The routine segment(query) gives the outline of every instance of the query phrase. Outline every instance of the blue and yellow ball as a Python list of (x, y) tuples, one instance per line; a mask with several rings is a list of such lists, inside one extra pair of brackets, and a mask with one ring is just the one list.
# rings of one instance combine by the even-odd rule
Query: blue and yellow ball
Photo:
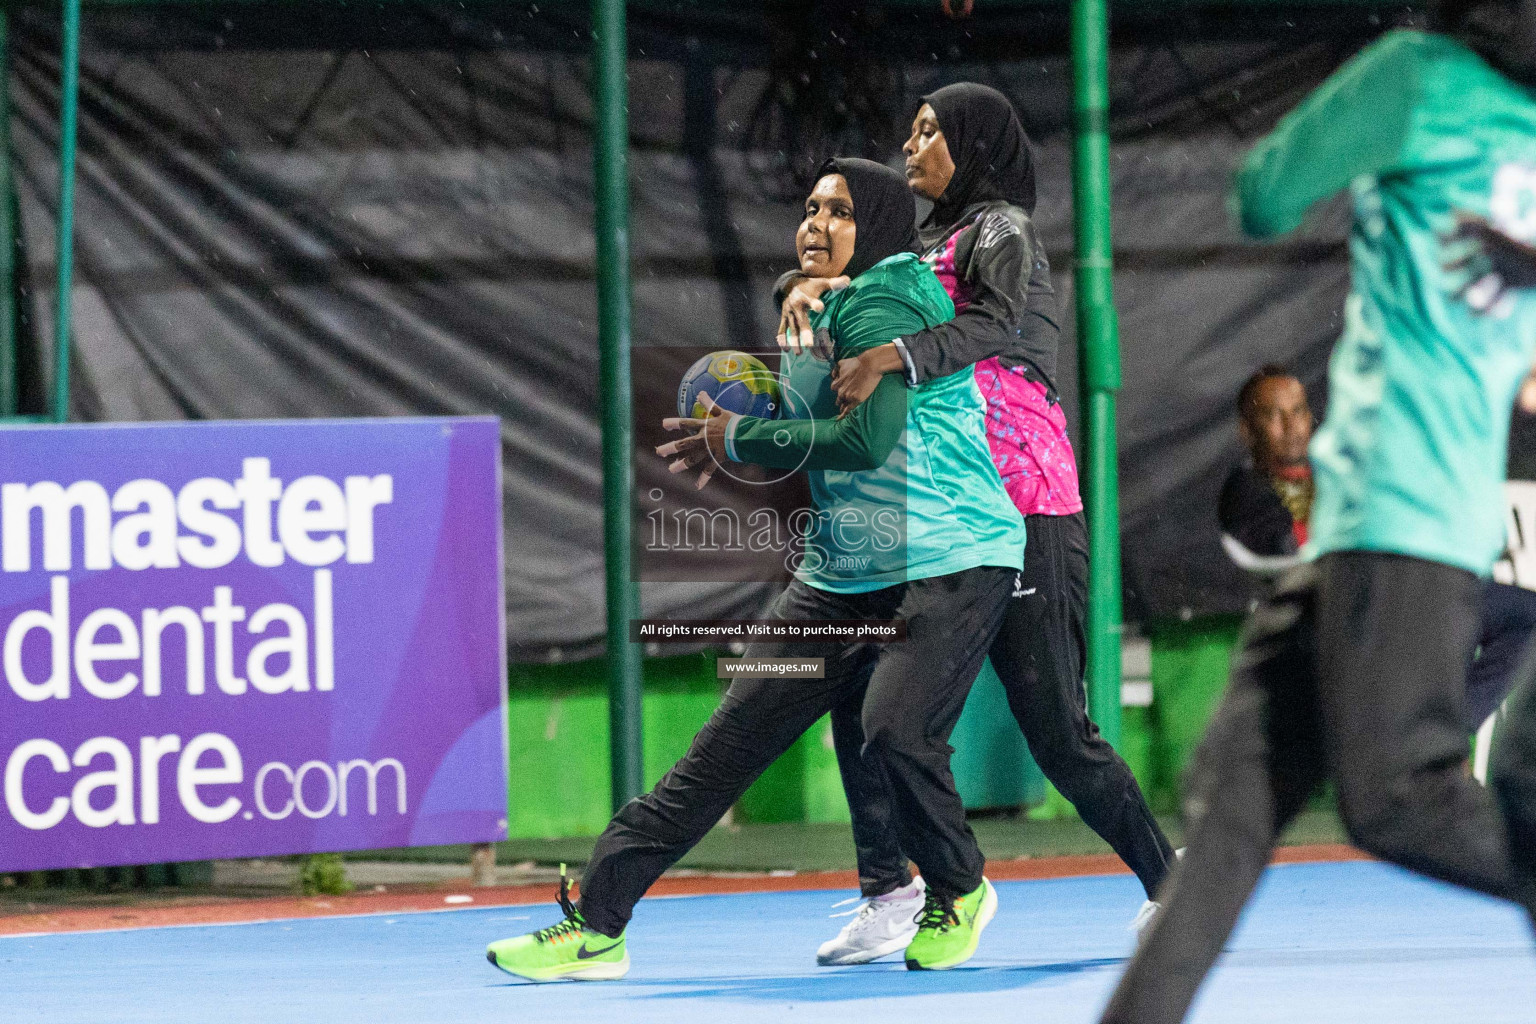
[(730, 412), (771, 419), (779, 417), (782, 403), (779, 381), (773, 371), (757, 357), (738, 351), (726, 350), (712, 353), (697, 360), (683, 376), (678, 392), (677, 408), (679, 416), (704, 417), (707, 411), (699, 397), (706, 394), (720, 407)]

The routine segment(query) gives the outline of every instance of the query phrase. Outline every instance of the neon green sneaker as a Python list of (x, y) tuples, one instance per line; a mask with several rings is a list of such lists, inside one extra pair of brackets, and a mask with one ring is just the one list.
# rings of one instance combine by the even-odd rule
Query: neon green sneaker
[(924, 907), (917, 919), (919, 927), (916, 935), (906, 949), (905, 959), (908, 970), (946, 970), (962, 964), (973, 956), (977, 948), (982, 931), (994, 916), (997, 905), (996, 891), (984, 877), (981, 885), (972, 892), (956, 898), (946, 897), (929, 888)]
[(625, 977), (630, 966), (625, 937), (611, 938), (588, 928), (569, 896), (569, 883), (562, 863), (558, 901), (565, 916), (560, 923), (528, 934), (491, 943), (487, 948), (487, 961), (504, 971), (536, 982), (562, 980), (615, 980)]

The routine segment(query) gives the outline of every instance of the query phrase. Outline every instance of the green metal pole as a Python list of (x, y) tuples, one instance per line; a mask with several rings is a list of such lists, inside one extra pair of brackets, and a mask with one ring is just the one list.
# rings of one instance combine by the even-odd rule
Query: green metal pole
[(16, 258), (16, 243), (18, 231), (17, 208), (11, 159), (9, 71), (9, 8), (0, 6), (0, 418), (15, 416), (18, 408), (17, 349), (19, 334), (17, 329)]
[(1117, 316), (1113, 301), (1108, 119), (1108, 0), (1072, 0), (1072, 21), (1075, 133), (1073, 155), (1076, 302), (1086, 449), (1086, 503), (1089, 529), (1090, 569), (1087, 617), (1087, 684), (1090, 709), (1104, 737), (1113, 744), (1119, 742), (1121, 714), (1121, 597), (1115, 396), (1121, 384)]
[(59, 197), (57, 247), (57, 282), (55, 328), (55, 370), (52, 417), (55, 422), (66, 422), (69, 416), (73, 236), (79, 49), (81, 8), (79, 0), (64, 0), (61, 81)]
[(627, 166), (627, 46), (625, 0), (592, 0), (593, 25), (596, 247), (603, 444), (608, 667), (609, 678), (612, 802), (615, 810), (643, 791), (642, 758), (642, 667), (640, 646), (629, 641), (629, 622), (639, 616), (638, 592), (632, 577), (632, 497), (633, 491), (630, 336), (629, 224)]

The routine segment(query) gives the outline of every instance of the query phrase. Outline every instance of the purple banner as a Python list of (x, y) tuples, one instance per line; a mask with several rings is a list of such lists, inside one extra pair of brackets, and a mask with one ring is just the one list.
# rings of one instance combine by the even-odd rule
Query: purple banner
[(498, 422), (486, 418), (93, 425), (0, 429), (0, 769), (0, 872), (498, 840), (507, 835), (506, 705)]

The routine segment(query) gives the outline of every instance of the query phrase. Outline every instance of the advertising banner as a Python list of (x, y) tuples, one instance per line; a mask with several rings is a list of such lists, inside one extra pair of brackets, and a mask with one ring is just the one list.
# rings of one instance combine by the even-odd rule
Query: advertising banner
[(499, 428), (494, 417), (477, 418), (90, 425), (0, 429), (0, 769), (0, 872), (498, 840), (506, 836), (507, 792)]

